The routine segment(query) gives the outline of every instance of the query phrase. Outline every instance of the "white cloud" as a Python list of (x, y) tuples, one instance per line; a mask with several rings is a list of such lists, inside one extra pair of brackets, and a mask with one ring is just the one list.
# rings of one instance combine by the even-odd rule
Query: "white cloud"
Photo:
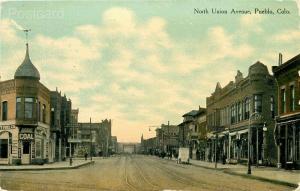
[(252, 14), (250, 15), (245, 15), (241, 16), (240, 21), (241, 28), (243, 31), (244, 32), (248, 32), (253, 31), (257, 33), (259, 33), (263, 31), (260, 25), (263, 20), (263, 17), (261, 15), (257, 14)]
[(135, 17), (134, 13), (126, 8), (120, 7), (116, 7), (108, 10), (104, 12), (102, 19), (104, 24), (105, 29), (108, 33), (116, 35), (130, 35), (135, 32), (136, 23), (135, 22)]
[(16, 22), (10, 19), (3, 19), (1, 20), (0, 21), (0, 38), (1, 42), (6, 43), (8, 43), (12, 44), (16, 43), (20, 40), (17, 35), (16, 26), (13, 24)]
[(234, 44), (233, 35), (231, 35), (225, 32), (224, 28), (220, 26), (215, 26), (217, 27), (214, 27), (209, 30), (208, 41), (207, 43), (209, 48), (209, 51), (215, 53), (211, 56), (215, 59), (220, 59), (225, 57), (234, 58), (244, 59), (252, 55), (253, 51), (254, 50), (252, 46), (246, 43), (244, 43)]
[(279, 34), (274, 35), (271, 37), (271, 41), (276, 41), (289, 43), (290, 42), (299, 42), (300, 40), (300, 30), (286, 30)]

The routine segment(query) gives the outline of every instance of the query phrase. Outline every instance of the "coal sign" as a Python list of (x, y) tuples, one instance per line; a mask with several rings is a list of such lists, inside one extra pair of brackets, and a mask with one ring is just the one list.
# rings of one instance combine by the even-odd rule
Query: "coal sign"
[(33, 140), (34, 139), (33, 134), (29, 133), (23, 133), (19, 134), (19, 139), (22, 140)]

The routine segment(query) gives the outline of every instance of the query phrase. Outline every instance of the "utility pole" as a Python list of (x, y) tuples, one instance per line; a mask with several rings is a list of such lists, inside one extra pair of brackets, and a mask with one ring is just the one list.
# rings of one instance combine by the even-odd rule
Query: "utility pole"
[(215, 146), (215, 168), (217, 168), (217, 164), (218, 156), (217, 158), (218, 151), (217, 153), (218, 145), (218, 132), (216, 133)]
[(90, 118), (90, 159), (92, 162), (92, 136), (91, 123), (91, 116)]
[(168, 135), (167, 148), (167, 152), (170, 152), (170, 139), (169, 126), (169, 120), (168, 122)]

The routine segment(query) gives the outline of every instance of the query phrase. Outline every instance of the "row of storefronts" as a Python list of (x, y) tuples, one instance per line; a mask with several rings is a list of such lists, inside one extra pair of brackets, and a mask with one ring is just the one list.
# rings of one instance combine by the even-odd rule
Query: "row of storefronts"
[[(183, 122), (178, 125), (179, 129), (177, 147), (186, 147), (190, 148), (190, 157), (194, 159), (215, 162), (229, 163), (233, 164), (250, 162), (253, 165), (257, 165), (276, 166), (280, 168), (293, 169), (300, 169), (300, 54), (282, 64), (282, 55), (280, 54), (278, 66), (273, 67), (274, 76), (269, 73), (267, 66), (259, 61), (249, 67), (248, 75), (244, 78), (242, 73), (238, 70), (234, 81), (230, 81), (223, 89), (219, 83), (217, 83), (215, 90), (210, 96), (206, 98), (206, 108), (199, 108), (199, 110), (193, 110), (183, 115)], [(158, 137), (143, 141), (148, 150), (159, 150), (159, 146), (154, 139), (160, 139)]]

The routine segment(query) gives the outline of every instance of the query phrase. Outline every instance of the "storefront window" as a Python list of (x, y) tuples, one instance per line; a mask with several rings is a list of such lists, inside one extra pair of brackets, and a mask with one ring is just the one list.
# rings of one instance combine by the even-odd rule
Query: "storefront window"
[(25, 119), (32, 119), (33, 117), (33, 98), (25, 98)]
[(241, 147), (240, 145), (241, 151), (241, 157), (242, 159), (246, 159), (248, 156), (248, 133), (243, 133), (245, 134), (241, 134), (240, 138), (241, 142)]
[(300, 161), (300, 128), (296, 128), (295, 131), (296, 131), (295, 134), (295, 157), (297, 161)]
[(36, 142), (36, 157), (41, 157), (41, 142), (42, 141), (38, 140)]

